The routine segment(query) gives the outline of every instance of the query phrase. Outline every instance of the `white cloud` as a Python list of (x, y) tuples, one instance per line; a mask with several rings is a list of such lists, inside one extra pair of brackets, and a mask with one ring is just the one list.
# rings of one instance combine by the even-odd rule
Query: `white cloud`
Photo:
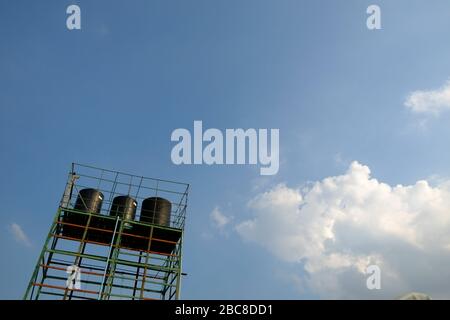
[[(281, 184), (266, 192), (260, 194), (250, 201), (249, 206), (256, 216), (237, 225), (236, 229), (243, 239), (260, 244), (278, 258), (287, 262), (300, 263), (304, 270), (301, 283), (320, 296), (326, 298), (394, 298), (408, 291), (422, 291), (436, 298), (450, 298), (450, 202), (450, 183), (446, 182), (432, 188), (425, 180), (409, 186), (390, 186), (371, 177), (369, 168), (354, 161), (344, 175), (329, 177), (302, 190), (290, 188)], [(377, 264), (382, 270), (382, 290), (367, 290), (365, 270), (369, 264)]]
[(215, 207), (211, 213), (210, 216), (211, 221), (213, 222), (214, 226), (221, 230), (222, 230), (230, 223), (231, 219), (231, 218), (222, 213), (218, 207)]
[(413, 112), (416, 113), (428, 114), (439, 115), (439, 113), (445, 110), (450, 110), (450, 79), (441, 88), (434, 90), (421, 90), (410, 93), (405, 102), (405, 106)]
[(12, 223), (9, 227), (10, 230), (15, 240), (20, 243), (28, 247), (30, 247), (32, 246), (31, 242), (28, 237), (23, 230), (21, 226), (16, 223)]

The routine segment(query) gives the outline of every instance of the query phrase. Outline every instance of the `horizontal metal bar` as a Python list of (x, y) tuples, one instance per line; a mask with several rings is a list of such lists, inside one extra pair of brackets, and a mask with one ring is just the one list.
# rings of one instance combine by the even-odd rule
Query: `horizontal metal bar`
[[(100, 228), (92, 227), (84, 225), (81, 225), (59, 221), (58, 220), (57, 224), (65, 225), (74, 227), (76, 228), (85, 229), (103, 232), (111, 233), (115, 232), (112, 230), (104, 229)], [(129, 233), (126, 233), (122, 232), (122, 235), (130, 236), (131, 237), (149, 240), (173, 244), (177, 244), (179, 242), (177, 241), (172, 241), (155, 238), (151, 238), (146, 236), (137, 235)]]
[[(137, 274), (140, 277), (144, 277), (144, 273), (142, 272), (137, 273), (126, 270), (126, 271), (120, 268), (116, 268), (116, 269), (115, 273), (118, 274), (129, 275), (133, 277), (132, 279), (134, 280)], [(87, 265), (85, 265), (81, 264), (80, 267), (84, 267), (88, 268), (92, 270), (104, 271), (106, 269), (104, 268), (98, 267), (94, 267)], [(158, 277), (157, 275), (153, 274), (147, 274), (149, 275), (145, 275), (145, 278), (151, 279), (164, 280), (164, 277)], [(53, 260), (52, 259), (52, 264), (68, 266), (72, 265), (72, 263), (63, 263)], [(99, 275), (103, 276), (103, 273), (99, 274), (100, 273), (94, 273), (95, 276)], [(40, 265), (44, 268), (46, 268), (46, 266), (42, 265)], [(107, 274), (108, 277), (111, 274)], [(155, 271), (153, 270), (149, 269), (151, 270), (149, 271)], [(52, 267), (55, 268), (57, 267)], [(60, 269), (62, 268), (57, 268)]]
[[(64, 236), (56, 234), (52, 234), (51, 233), (52, 237), (59, 238), (67, 240), (76, 241), (81, 243), (85, 243), (94, 244), (105, 246), (110, 246), (106, 243), (101, 243), (96, 241), (88, 240), (84, 239), (84, 240), (77, 238)], [(113, 247), (121, 249), (125, 249), (133, 251), (138, 251), (150, 253), (167, 256), (168, 257), (178, 257), (178, 255), (165, 253), (154, 251), (144, 250), (140, 250), (133, 248), (124, 246), (119, 244), (120, 245), (113, 245)]]
[[(40, 294), (49, 295), (64, 297), (65, 295), (60, 293), (45, 291), (42, 290), (40, 293)], [(72, 294), (71, 299), (76, 298), (76, 299), (93, 300), (97, 300), (94, 298), (85, 297), (81, 296), (73, 295)]]
[[(114, 259), (114, 262), (118, 265), (122, 265), (140, 267), (145, 267), (148, 269), (156, 271), (171, 272), (175, 272), (179, 270), (179, 268), (168, 268), (156, 265), (141, 263), (134, 262), (121, 259)], [(47, 249), (47, 252), (52, 252), (56, 254), (68, 255), (69, 256), (81, 257), (94, 260), (107, 262), (105, 261), (108, 261), (106, 257), (87, 254), (81, 254), (69, 251), (63, 250), (55, 250)]]
[[(165, 287), (169, 286), (173, 287), (177, 286), (167, 282), (159, 282), (147, 280), (145, 280), (146, 285), (147, 283)], [(82, 278), (81, 277), (80, 282), (81, 284), (85, 284), (96, 285), (100, 286), (103, 283), (100, 281), (87, 280)], [(133, 290), (134, 288), (135, 287), (119, 284), (115, 284), (114, 281), (111, 285), (112, 287)], [(65, 282), (67, 279), (66, 277), (62, 277), (53, 275), (48, 275), (44, 278), (47, 279), (60, 280)], [(140, 279), (136, 280), (136, 278), (127, 278), (129, 277), (124, 278), (116, 275), (113, 277), (116, 279), (123, 279), (131, 281), (142, 282), (142, 280)], [(154, 290), (150, 289), (144, 287), (144, 291), (150, 292), (154, 292)]]
[[(182, 231), (182, 229), (173, 227), (169, 227), (156, 224), (147, 223), (143, 223), (138, 221), (132, 220), (125, 220), (121, 219), (120, 221), (135, 225), (139, 225), (144, 226), (151, 227), (164, 230), (168, 230), (180, 232)], [(60, 207), (61, 212), (70, 212), (83, 215), (96, 217), (103, 218), (109, 220), (115, 221), (116, 217), (115, 216), (111, 216), (100, 214), (96, 214), (82, 211), (73, 209), (71, 208), (66, 208)]]
[(76, 289), (69, 289), (66, 287), (58, 286), (54, 285), (50, 285), (41, 283), (32, 283), (33, 286), (36, 286), (49, 288), (62, 290), (66, 290), (79, 292), (86, 293), (94, 294), (98, 294), (98, 292), (88, 290)]
[(188, 186), (190, 185), (187, 183), (174, 181), (161, 179), (148, 177), (141, 176), (113, 170), (100, 168), (94, 166), (83, 164), (77, 163), (73, 163), (74, 166), (76, 166), (88, 168), (101, 171), (113, 173), (120, 174), (132, 177), (140, 178), (148, 180), (152, 180), (157, 181), (170, 183)]

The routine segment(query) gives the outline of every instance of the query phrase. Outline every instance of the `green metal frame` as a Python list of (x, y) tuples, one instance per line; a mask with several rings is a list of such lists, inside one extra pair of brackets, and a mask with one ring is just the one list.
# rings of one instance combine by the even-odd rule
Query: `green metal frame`
[[(77, 172), (74, 171), (75, 163), (70, 173), (65, 193), (54, 218), (23, 298), (27, 300), (50, 299), (60, 298), (64, 300), (79, 299), (131, 299), (135, 300), (156, 299), (180, 299), (182, 271), (182, 247), (187, 199), (189, 185), (185, 184), (185, 191), (179, 193), (179, 202), (184, 204), (177, 207), (178, 212), (170, 226), (145, 223), (134, 220), (125, 220), (121, 218), (100, 213), (85, 212), (74, 209), (73, 202), (67, 201), (69, 188), (71, 200), (72, 192), (85, 185), (75, 183), (74, 175), (83, 177), (79, 170), (85, 166), (77, 165)], [(81, 271), (81, 289), (69, 289), (66, 284), (68, 275), (66, 272), (69, 265), (77, 265)], [(110, 200), (116, 195), (115, 191), (119, 182), (119, 175), (134, 176), (114, 171), (89, 167), (87, 168), (100, 170), (99, 181), (104, 180), (104, 172), (116, 173), (116, 178), (110, 187)], [(146, 248), (131, 248), (125, 245), (122, 240), (125, 235), (129, 238), (134, 237), (146, 242)], [(111, 234), (111, 243), (90, 240), (88, 236), (89, 232), (103, 232)], [(101, 229), (96, 226), (92, 226), (91, 221), (100, 218), (115, 224), (113, 230)], [(158, 252), (150, 250), (154, 242), (170, 243), (171, 252)], [(63, 231), (67, 226), (83, 229), (81, 237), (67, 236)], [(68, 215), (87, 218), (86, 223), (80, 224), (67, 223), (64, 218)], [(145, 226), (145, 230), (150, 230), (148, 235), (130, 233), (134, 226)], [(164, 232), (179, 233), (179, 238), (175, 241), (164, 239)], [(143, 179), (156, 180), (156, 194), (161, 191), (158, 187), (161, 182), (173, 183), (169, 181), (139, 177), (142, 185)], [(140, 184), (138, 190), (145, 190)], [(154, 237), (155, 232), (159, 234), (159, 238)]]

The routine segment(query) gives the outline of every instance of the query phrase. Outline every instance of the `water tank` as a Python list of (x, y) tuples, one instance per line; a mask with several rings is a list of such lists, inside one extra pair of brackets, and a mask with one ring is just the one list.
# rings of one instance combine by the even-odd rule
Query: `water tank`
[[(82, 212), (87, 212), (96, 214), (100, 213), (104, 197), (102, 193), (96, 189), (89, 188), (80, 190), (75, 203), (74, 209)], [(74, 238), (80, 239), (82, 237), (85, 230), (82, 227), (86, 226), (89, 218), (88, 214), (84, 214), (68, 211), (66, 211), (63, 218), (63, 222), (65, 223), (62, 228), (62, 234), (69, 237)], [(90, 222), (91, 226), (95, 223), (93, 217)]]
[(101, 192), (96, 189), (86, 188), (88, 189), (82, 189), (79, 193), (75, 204), (74, 209), (79, 211), (95, 213), (100, 213), (101, 208), (104, 196)]
[(145, 199), (142, 203), (142, 205), (140, 217), (140, 221), (159, 225), (170, 226), (171, 202), (163, 198), (159, 197), (152, 197)]
[(113, 201), (111, 206), (110, 215), (113, 216), (118, 216), (125, 220), (134, 220), (137, 204), (136, 200), (129, 196), (118, 196), (113, 199)]

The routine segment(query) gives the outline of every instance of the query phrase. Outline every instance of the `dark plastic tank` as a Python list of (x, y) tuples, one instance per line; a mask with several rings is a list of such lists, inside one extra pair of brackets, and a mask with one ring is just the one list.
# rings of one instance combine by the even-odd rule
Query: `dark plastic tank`
[(111, 207), (110, 215), (113, 216), (118, 216), (125, 220), (134, 220), (136, 211), (137, 204), (136, 200), (129, 196), (118, 196), (113, 199), (113, 201)]
[(104, 196), (101, 192), (95, 189), (88, 188), (86, 189), (82, 189), (79, 193), (75, 204), (74, 209), (79, 211), (95, 213), (100, 213)]
[(141, 210), (140, 221), (159, 225), (170, 226), (171, 206), (171, 202), (163, 198), (159, 197), (151, 197), (146, 199), (142, 202), (142, 206)]
[[(74, 209), (82, 212), (98, 214), (100, 213), (104, 197), (102, 193), (96, 189), (87, 188), (80, 190), (75, 203)], [(81, 238), (85, 230), (82, 227), (86, 226), (88, 221), (89, 216), (86, 214), (78, 213), (76, 212), (66, 211), (63, 218), (63, 222), (67, 224), (62, 225), (62, 231), (63, 235), (74, 238)], [(95, 220), (96, 219), (92, 218), (90, 224), (93, 225)]]

